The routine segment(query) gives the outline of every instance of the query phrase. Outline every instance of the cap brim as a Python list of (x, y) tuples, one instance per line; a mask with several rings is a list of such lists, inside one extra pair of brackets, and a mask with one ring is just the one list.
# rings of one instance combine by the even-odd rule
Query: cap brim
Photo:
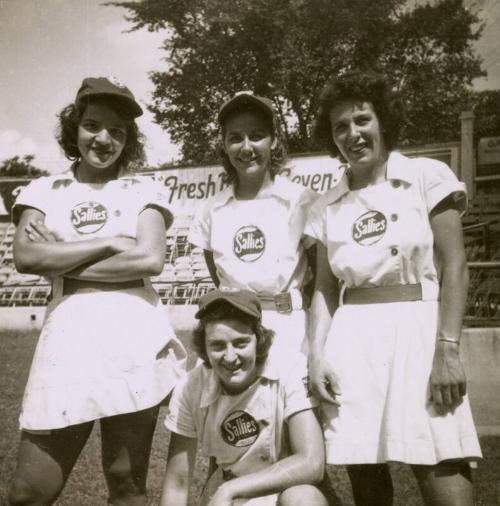
[(275, 119), (275, 114), (271, 105), (267, 105), (254, 95), (241, 94), (231, 99), (224, 104), (219, 111), (218, 116), (219, 125), (234, 111), (244, 106), (252, 106), (264, 113), (268, 117), (270, 121), (274, 123)]
[(256, 313), (243, 304), (240, 304), (232, 298), (223, 296), (220, 296), (206, 304), (204, 307), (199, 309), (195, 314), (195, 318), (200, 319), (208, 312), (212, 309), (218, 304), (225, 302), (231, 306), (248, 315), (252, 317), (257, 319), (261, 319), (261, 313)]
[(135, 100), (126, 96), (120, 95), (114, 93), (100, 92), (94, 93), (86, 93), (78, 98), (77, 103), (90, 99), (93, 97), (107, 97), (118, 103), (122, 104), (122, 109), (126, 114), (128, 119), (134, 119), (143, 115), (143, 110)]

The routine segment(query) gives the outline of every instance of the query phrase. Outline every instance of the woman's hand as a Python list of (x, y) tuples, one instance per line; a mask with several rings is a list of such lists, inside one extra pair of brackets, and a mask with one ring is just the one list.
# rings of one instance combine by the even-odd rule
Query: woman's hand
[(45, 225), (42, 221), (38, 220), (29, 220), (25, 227), (25, 231), (26, 235), (31, 242), (43, 242), (47, 243), (54, 242), (62, 242), (63, 240), (56, 232), (49, 229)]
[(318, 400), (340, 406), (340, 403), (337, 398), (341, 393), (337, 376), (328, 362), (322, 357), (315, 356), (311, 354), (309, 358), (308, 366), (309, 370), (309, 384), (312, 393)]
[(92, 262), (107, 258), (114, 253), (110, 245), (110, 238), (86, 238), (82, 240), (66, 241), (44, 224), (45, 216), (41, 211), (33, 208), (25, 208), (21, 214), (14, 237), (13, 246), (13, 253), (16, 269), (21, 273), (36, 274), (52, 278), (63, 275), (75, 269)]
[(309, 347), (308, 367), (309, 371), (309, 384), (312, 392), (319, 400), (339, 406), (339, 402), (336, 397), (341, 394), (337, 377), (331, 366), (324, 358), (324, 351), (326, 339), (330, 329), (332, 318), (337, 306), (339, 291), (338, 281), (333, 274), (329, 264), (327, 248), (324, 244), (317, 242), (316, 247), (316, 265), (315, 288), (310, 310), (310, 315), (308, 327)]
[(430, 379), (430, 400), (434, 405), (438, 414), (443, 415), (457, 407), (462, 401), (462, 399), (466, 392), (466, 381), (462, 363), (459, 354), (459, 349), (458, 345), (451, 343), (437, 341), (436, 346)]
[[(26, 235), (31, 242), (47, 243), (54, 242), (63, 242), (63, 240), (56, 232), (51, 230), (40, 220), (30, 220), (27, 224), (25, 228)], [(128, 236), (109, 237), (109, 247), (113, 254), (121, 253), (135, 246), (137, 242), (136, 239)]]
[[(278, 493), (295, 486), (306, 484), (317, 484), (322, 481), (324, 474), (325, 457), (323, 436), (321, 428), (313, 409), (305, 409), (292, 414), (288, 419), (288, 446), (290, 451), (289, 455), (267, 466), (232, 479), (221, 484), (209, 501), (208, 506), (232, 506), (232, 504), (244, 504), (248, 498), (257, 498), (271, 494)], [(301, 388), (302, 373), (296, 378), (297, 386)]]
[(166, 247), (165, 234), (165, 223), (164, 218), (160, 211), (154, 208), (146, 208), (139, 214), (135, 239), (129, 237), (119, 236), (104, 239), (112, 254), (101, 260), (81, 266), (71, 271), (70, 276), (80, 279), (113, 282), (125, 281), (158, 275), (164, 267)]
[[(430, 214), (430, 221), (433, 233), (435, 246), (441, 268), (440, 308), (438, 336), (460, 336), (463, 316), (466, 304), (468, 284), (468, 273), (463, 241), (462, 226), (459, 214), (452, 199), (447, 198), (437, 205)], [(437, 340), (430, 379), (430, 396), (438, 414), (444, 414), (452, 410), (461, 402), (466, 390), (466, 382), (457, 344)]]

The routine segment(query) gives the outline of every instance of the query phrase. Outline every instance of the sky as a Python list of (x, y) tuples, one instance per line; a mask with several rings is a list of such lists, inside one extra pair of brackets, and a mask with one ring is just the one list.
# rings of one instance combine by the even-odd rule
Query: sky
[[(148, 74), (151, 70), (162, 70), (166, 64), (163, 59), (166, 53), (160, 49), (167, 32), (151, 33), (144, 29), (127, 33), (132, 25), (125, 19), (126, 9), (105, 5), (105, 0), (0, 0), (0, 60), (2, 67), (0, 74), (0, 161), (16, 155), (35, 154), (35, 166), (57, 173), (68, 168), (69, 163), (62, 154), (54, 138), (57, 112), (73, 100), (83, 78), (89, 76), (115, 76), (129, 87), (143, 106), (149, 102), (153, 87)], [(500, 29), (500, 0), (464, 0), (467, 6), (478, 12), (485, 23), (483, 36), (476, 46), (488, 72), (488, 78), (476, 80), (474, 85), (477, 90), (500, 88), (500, 46), (498, 34)], [(153, 120), (152, 114), (146, 111), (138, 120), (139, 126), (148, 139), (146, 149), (149, 164), (153, 166), (179, 159), (179, 150), (170, 141), (168, 136)]]

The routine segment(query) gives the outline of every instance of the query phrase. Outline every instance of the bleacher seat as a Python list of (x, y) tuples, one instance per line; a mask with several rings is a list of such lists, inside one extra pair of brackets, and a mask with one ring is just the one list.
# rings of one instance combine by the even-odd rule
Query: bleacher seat
[(209, 271), (205, 268), (206, 269), (194, 270), (193, 271), (194, 277), (196, 280), (203, 279), (211, 279), (211, 277)]
[(30, 297), (32, 288), (28, 287), (15, 287), (10, 301), (12, 306), (23, 306), (30, 305)]
[(152, 282), (165, 283), (174, 282), (175, 280), (175, 271), (173, 265), (169, 263), (166, 263), (161, 273), (157, 276), (152, 278)]
[(40, 280), (41, 276), (34, 274), (21, 274), (14, 270), (13, 270), (7, 280), (5, 281), (4, 286), (15, 285), (30, 285), (37, 284)]
[(0, 306), (10, 306), (11, 304), (12, 295), (14, 291), (14, 287), (6, 288), (2, 287), (1, 289), (0, 287)]
[(190, 267), (191, 265), (191, 257), (189, 256), (178, 256), (174, 261), (174, 265), (177, 270), (177, 268), (186, 267)]
[(175, 278), (177, 282), (185, 283), (187, 282), (191, 282), (194, 280), (194, 276), (193, 271), (189, 268), (179, 268), (181, 269), (176, 269), (175, 274)]

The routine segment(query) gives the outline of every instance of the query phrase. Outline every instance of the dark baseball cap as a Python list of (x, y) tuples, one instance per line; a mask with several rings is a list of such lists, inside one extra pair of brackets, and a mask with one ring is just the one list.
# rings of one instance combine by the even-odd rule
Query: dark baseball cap
[(248, 290), (233, 288), (217, 289), (207, 293), (199, 299), (199, 308), (194, 317), (199, 319), (205, 316), (211, 308), (215, 307), (219, 302), (225, 302), (244, 313), (260, 320), (262, 315), (261, 305), (259, 300), (255, 293)]
[(254, 107), (264, 113), (274, 127), (276, 123), (276, 118), (275, 111), (272, 100), (268, 98), (256, 95), (255, 95), (250, 91), (242, 91), (237, 93), (230, 99), (223, 103), (219, 110), (218, 117), (219, 124), (222, 124), (231, 112), (245, 106), (248, 107)]
[(78, 92), (75, 101), (77, 105), (87, 98), (97, 96), (103, 96), (112, 97), (119, 100), (123, 106), (123, 110), (126, 114), (128, 119), (133, 119), (143, 114), (142, 109), (135, 99), (134, 95), (127, 87), (114, 77), (90, 77), (84, 79)]

